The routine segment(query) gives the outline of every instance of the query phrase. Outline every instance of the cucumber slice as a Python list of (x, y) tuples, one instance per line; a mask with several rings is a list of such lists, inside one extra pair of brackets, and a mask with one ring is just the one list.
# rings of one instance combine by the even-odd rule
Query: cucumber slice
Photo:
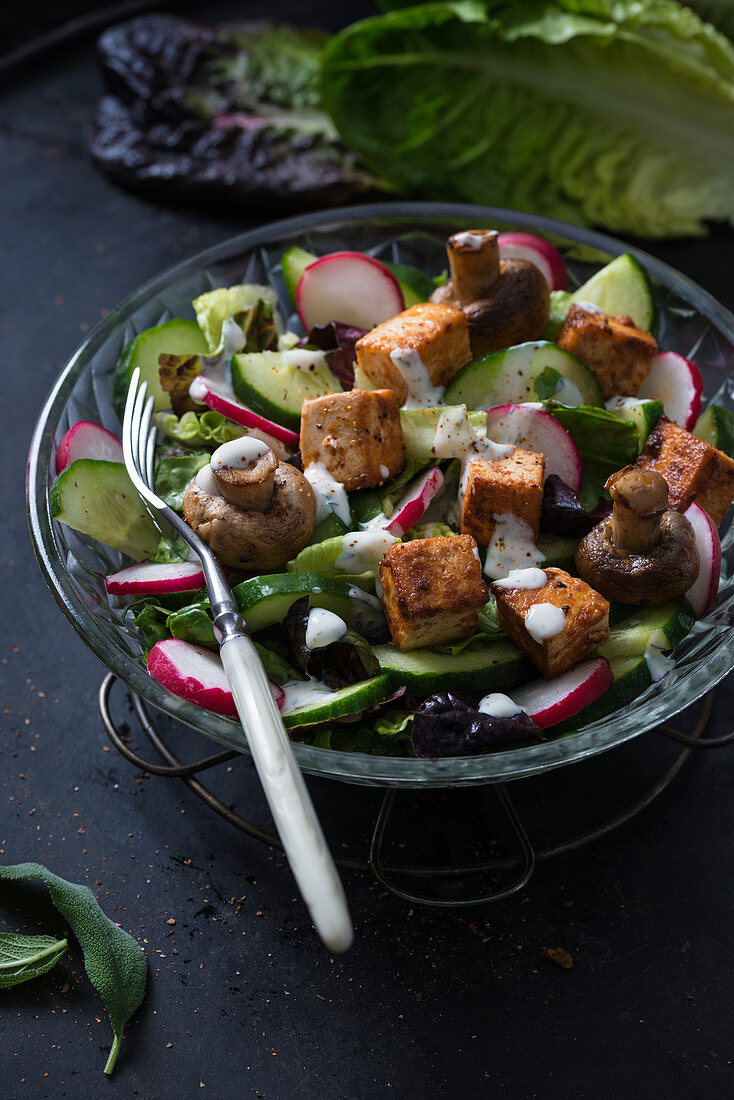
[(176, 318), (146, 330), (125, 347), (115, 368), (113, 379), (113, 404), (121, 421), (123, 415), (131, 374), (137, 366), (141, 371), (141, 380), (148, 383), (148, 392), (155, 397), (155, 411), (170, 408), (170, 396), (161, 388), (159, 374), (159, 355), (164, 354), (189, 356), (208, 353), (206, 338), (195, 321)]
[(623, 658), (610, 661), (614, 681), (608, 690), (591, 704), (567, 721), (551, 727), (553, 736), (574, 731), (626, 705), (642, 693), (652, 681), (647, 662), (643, 656)]
[(316, 254), (311, 253), (295, 245), (287, 250), (281, 258), (281, 269), (284, 279), (293, 307), (296, 308), (296, 293), (299, 282), (306, 268), (318, 258)]
[(505, 640), (475, 642), (459, 653), (452, 654), (430, 649), (422, 649), (404, 652), (389, 644), (375, 646), (373, 650), (382, 670), (389, 673), (394, 684), (405, 685), (411, 694), (423, 696), (447, 689), (481, 691), (516, 684), (529, 676), (532, 670), (531, 664), (512, 643)]
[(339, 382), (329, 369), (323, 352), (304, 349), (293, 349), (283, 352), (264, 352), (233, 355), (231, 362), (231, 376), (233, 389), (237, 398), (257, 413), (295, 431), (299, 430), (302, 404), (304, 400), (342, 391)]
[(693, 430), (694, 435), (730, 456), (734, 456), (734, 416), (730, 410), (719, 405), (711, 404), (699, 417)]
[(571, 300), (576, 303), (589, 302), (611, 316), (629, 315), (638, 327), (651, 331), (656, 327), (658, 313), (651, 281), (645, 269), (636, 258), (628, 252), (617, 257), (596, 273), (572, 294)]
[[(439, 421), (444, 414), (451, 411), (445, 405), (441, 406), (400, 410), (400, 417), (405, 443), (406, 461), (424, 464), (437, 461), (437, 456), (433, 449)], [(460, 416), (466, 416), (470, 425), (479, 436), (486, 436), (487, 416), (484, 412), (474, 411), (467, 413), (465, 407)], [(461, 439), (460, 425), (458, 423), (452, 434), (457, 440)]]
[(239, 608), (251, 631), (255, 632), (282, 622), (290, 607), (296, 600), (304, 596), (310, 596), (310, 606), (324, 608), (333, 612), (345, 620), (349, 620), (351, 608), (350, 592), (351, 586), (345, 582), (310, 572), (302, 573), (263, 575), (242, 582), (232, 589)]
[(593, 373), (576, 358), (549, 341), (533, 341), (511, 347), (480, 358), (464, 367), (447, 386), (443, 398), (444, 404), (455, 405), (464, 404), (470, 409), (483, 409), (498, 405), (531, 401), (552, 397), (566, 405), (602, 405), (599, 385)]
[(282, 713), (285, 728), (291, 729), (314, 725), (359, 713), (366, 708), (383, 702), (390, 696), (394, 689), (392, 678), (385, 673), (367, 680), (348, 685), (327, 695), (318, 695), (315, 702)]
[(638, 400), (634, 398), (621, 397), (613, 399), (607, 403), (607, 410), (620, 420), (633, 423), (638, 431), (638, 451), (642, 450), (650, 433), (664, 413), (664, 408), (662, 402), (656, 399), (648, 400)]
[(594, 651), (594, 655), (604, 656), (610, 661), (642, 657), (652, 634), (661, 630), (670, 649), (674, 648), (689, 632), (695, 620), (692, 610), (683, 596), (658, 606), (636, 609), (633, 615), (612, 628), (608, 640)]
[(152, 557), (158, 548), (161, 536), (151, 519), (131, 481), (123, 464), (90, 459), (79, 459), (66, 468), (56, 479), (49, 492), (49, 507), (52, 518), (137, 560)]
[(334, 512), (330, 512), (328, 516), (322, 520), (315, 526), (309, 546), (313, 546), (332, 538), (343, 535), (350, 529), (343, 522)]

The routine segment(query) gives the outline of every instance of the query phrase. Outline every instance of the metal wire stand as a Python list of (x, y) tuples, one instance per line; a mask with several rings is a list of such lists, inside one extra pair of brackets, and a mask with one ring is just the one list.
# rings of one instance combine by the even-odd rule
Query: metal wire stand
[[(624, 809), (599, 825), (553, 845), (535, 849), (504, 783), (491, 784), (491, 788), (509, 824), (519, 849), (518, 853), (461, 866), (391, 866), (385, 859), (386, 836), (399, 792), (391, 788), (385, 791), (373, 828), (366, 860), (335, 855), (336, 864), (347, 870), (371, 873), (385, 889), (408, 903), (440, 907), (464, 907), (486, 904), (508, 898), (527, 885), (538, 863), (571, 853), (606, 836), (641, 813), (670, 785), (695, 750), (724, 747), (734, 741), (734, 730), (722, 737), (707, 739), (703, 737), (713, 709), (714, 691), (702, 698), (693, 730), (689, 735), (666, 725), (659, 726), (653, 732), (683, 745), (677, 755), (648, 790)], [(145, 773), (179, 779), (216, 814), (242, 833), (275, 849), (283, 850), (278, 836), (249, 820), (225, 804), (197, 778), (202, 773), (240, 756), (235, 750), (222, 751), (187, 764), (179, 759), (154, 724), (142, 699), (131, 690), (127, 693), (143, 732), (164, 763), (147, 761), (130, 747), (112, 716), (109, 697), (117, 677), (109, 673), (101, 685), (99, 699), (101, 716), (110, 741), (126, 760)], [(480, 876), (491, 878), (495, 884), (488, 890), (475, 894), (467, 890), (467, 881)], [(422, 880), (432, 888), (430, 892), (417, 892), (413, 884)]]

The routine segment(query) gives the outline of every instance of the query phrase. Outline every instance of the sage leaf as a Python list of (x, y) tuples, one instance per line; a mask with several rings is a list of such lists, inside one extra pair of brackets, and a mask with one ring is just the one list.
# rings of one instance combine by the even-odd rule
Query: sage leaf
[(13, 933), (0, 933), (0, 989), (9, 988), (46, 973), (61, 959), (67, 950), (68, 944), (66, 939), (58, 940), (53, 937), (44, 935), (25, 935)]
[(109, 1015), (114, 1035), (112, 1047), (104, 1072), (110, 1075), (118, 1057), (124, 1026), (143, 1001), (146, 987), (147, 966), (144, 953), (133, 937), (113, 923), (101, 910), (93, 894), (86, 886), (69, 882), (34, 861), (15, 865), (0, 867), (0, 879), (15, 880), (30, 877), (40, 878), (47, 886), (53, 903), (72, 929), (83, 950), (85, 966), (88, 976), (100, 994)]

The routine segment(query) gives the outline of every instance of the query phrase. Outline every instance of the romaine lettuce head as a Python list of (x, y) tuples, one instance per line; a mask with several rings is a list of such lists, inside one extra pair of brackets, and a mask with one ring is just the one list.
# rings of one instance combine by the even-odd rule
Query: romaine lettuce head
[(704, 233), (704, 219), (734, 219), (734, 44), (674, 0), (557, 0), (550, 2), (457, 0), (397, 10), (354, 24), (329, 41), (323, 62), (323, 99), (346, 143), (397, 188), (428, 197), (466, 200), (537, 212), (645, 237)]

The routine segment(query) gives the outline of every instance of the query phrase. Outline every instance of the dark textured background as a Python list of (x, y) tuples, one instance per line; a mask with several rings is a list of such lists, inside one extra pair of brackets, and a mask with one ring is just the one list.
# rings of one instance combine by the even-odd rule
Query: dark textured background
[[(725, 751), (696, 757), (654, 807), (608, 840), (566, 859), (540, 866), (528, 890), (506, 904), (460, 912), (410, 909), (362, 875), (344, 876), (357, 930), (355, 948), (344, 958), (332, 958), (318, 945), (281, 859), (216, 820), (181, 784), (141, 776), (108, 747), (95, 706), (102, 669), (57, 611), (34, 563), (22, 508), (24, 461), (34, 418), (59, 369), (85, 333), (127, 292), (167, 265), (252, 224), (244, 218), (165, 209), (113, 189), (89, 167), (83, 152), (82, 130), (98, 93), (91, 39), (82, 39), (11, 74), (0, 110), (0, 341), (4, 363), (2, 516), (4, 520), (0, 740), (0, 859), (10, 863), (33, 858), (93, 888), (106, 912), (141, 940), (149, 961), (149, 995), (129, 1027), (113, 1080), (101, 1074), (111, 1034), (101, 1003), (86, 980), (77, 945), (51, 975), (0, 995), (0, 1095), (10, 1098), (118, 1096), (167, 1097), (425, 1097), (722, 1097), (731, 1095), (734, 862), (734, 755)], [(631, 801), (673, 755), (668, 744), (651, 734), (639, 743), (516, 792), (538, 844)], [(376, 793), (320, 782), (310, 784), (336, 851), (361, 852), (380, 799)], [(706, 241), (649, 246), (733, 307), (730, 231), (716, 229)], [(418, 826), (396, 826), (397, 843), (421, 843), (420, 813), (478, 841), (493, 797), (488, 793), (415, 800)], [(0, 929), (61, 932), (64, 928), (38, 887), (0, 886)], [(354, 6), (278, 2), (212, 6), (208, 18), (271, 15), (336, 27), (353, 15)], [(267, 824), (252, 768), (241, 760), (211, 779), (223, 797)], [(3, 13), (8, 47), (57, 18), (62, 6)], [(731, 721), (732, 689), (722, 688), (714, 712), (714, 733), (724, 733)], [(564, 947), (575, 959), (568, 972), (541, 957), (543, 947)], [(207, 742), (182, 733), (177, 741), (186, 759), (210, 751)], [(125, 698), (118, 689), (115, 713), (126, 719)]]

